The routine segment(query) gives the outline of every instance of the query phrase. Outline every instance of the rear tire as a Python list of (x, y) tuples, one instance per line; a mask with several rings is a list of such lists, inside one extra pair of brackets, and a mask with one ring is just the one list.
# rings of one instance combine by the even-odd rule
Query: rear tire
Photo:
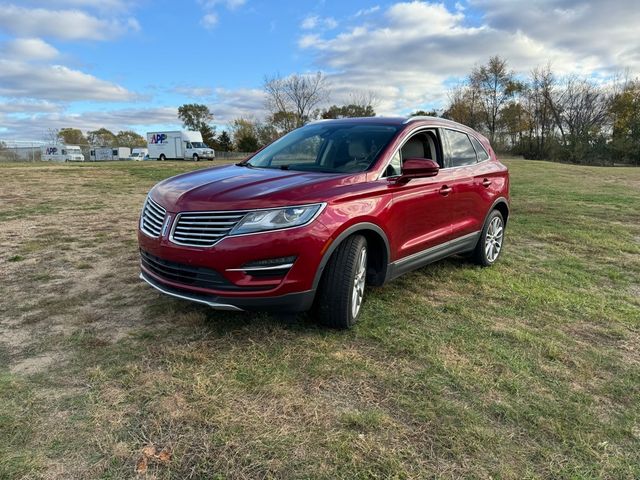
[(361, 235), (352, 235), (342, 242), (329, 259), (322, 276), (317, 302), (317, 315), (320, 323), (331, 328), (342, 329), (347, 329), (354, 325), (360, 312), (364, 295), (364, 289), (366, 280), (368, 251), (366, 238)]
[(497, 210), (493, 210), (489, 215), (481, 232), (480, 238), (472, 255), (472, 260), (477, 264), (486, 267), (493, 265), (498, 259), (502, 251), (504, 242), (504, 220), (501, 212)]
[(165, 155), (163, 154), (160, 155), (158, 160), (161, 161), (165, 161), (166, 159)]

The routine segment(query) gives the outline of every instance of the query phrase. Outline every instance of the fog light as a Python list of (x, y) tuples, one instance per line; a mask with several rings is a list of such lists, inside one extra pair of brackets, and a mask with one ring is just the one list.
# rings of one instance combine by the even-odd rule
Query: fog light
[(278, 267), (283, 268), (290, 267), (295, 261), (297, 257), (295, 256), (284, 257), (267, 259), (258, 260), (247, 263), (243, 265), (243, 269), (259, 267)]
[(254, 277), (281, 277), (287, 274), (293, 265), (297, 257), (295, 256), (290, 256), (284, 257), (257, 260), (244, 264), (241, 268), (227, 269), (229, 271), (243, 272)]

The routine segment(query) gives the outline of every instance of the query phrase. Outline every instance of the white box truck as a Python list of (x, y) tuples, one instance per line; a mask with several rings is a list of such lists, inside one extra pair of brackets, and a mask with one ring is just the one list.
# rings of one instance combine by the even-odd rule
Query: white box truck
[(131, 160), (135, 160), (139, 161), (148, 160), (149, 158), (148, 153), (148, 149), (146, 148), (133, 148), (131, 152), (131, 154), (129, 158)]
[(128, 160), (131, 153), (130, 147), (92, 147), (90, 151), (90, 161), (101, 161), (124, 160)]
[(76, 145), (54, 144), (49, 144), (41, 147), (41, 159), (44, 161), (56, 161), (60, 162), (81, 161), (86, 161), (80, 147)]
[(213, 160), (215, 157), (215, 151), (203, 143), (201, 133), (197, 131), (167, 131), (163, 132), (147, 132), (147, 140), (149, 156), (151, 160), (159, 160), (178, 159), (183, 160), (191, 159), (197, 161), (204, 159)]

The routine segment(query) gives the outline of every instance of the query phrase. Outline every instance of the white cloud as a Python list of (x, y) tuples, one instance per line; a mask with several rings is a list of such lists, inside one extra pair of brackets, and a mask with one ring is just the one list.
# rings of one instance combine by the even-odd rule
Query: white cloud
[(370, 15), (380, 10), (380, 7), (381, 6), (377, 5), (375, 6), (357, 11), (354, 15), (355, 18), (363, 16)]
[(59, 65), (35, 66), (26, 62), (4, 59), (0, 59), (0, 95), (10, 97), (20, 97), (43, 100), (58, 101), (83, 101), (87, 100), (106, 101), (128, 101), (135, 100), (137, 96), (123, 87), (88, 74)]
[(127, 11), (137, 4), (138, 0), (23, 0), (20, 2), (24, 8), (25, 7), (41, 6), (51, 8), (85, 8), (97, 10), (103, 12), (112, 12), (116, 11), (121, 12)]
[(4, 113), (14, 114), (12, 113), (25, 114), (61, 111), (61, 104), (44, 100), (27, 100), (11, 98), (0, 98), (0, 114)]
[(59, 56), (59, 53), (57, 49), (40, 39), (36, 38), (21, 38), (6, 42), (1, 46), (5, 56), (9, 58), (21, 60), (50, 60)]
[(171, 92), (186, 96), (192, 98), (199, 98), (208, 97), (213, 94), (213, 90), (211, 87), (197, 86), (180, 85), (174, 87), (170, 89)]
[(201, 20), (201, 25), (206, 29), (212, 29), (218, 22), (218, 16), (214, 13), (208, 13), (203, 16)]
[(265, 93), (260, 89), (235, 89), (215, 88), (215, 99), (208, 105), (214, 115), (214, 122), (220, 124), (230, 123), (235, 119), (239, 117), (263, 119), (267, 113), (265, 107)]
[(10, 4), (1, 5), (0, 12), (0, 29), (20, 37), (50, 37), (68, 40), (77, 40), (81, 39), (94, 40), (104, 40), (118, 36), (130, 30), (139, 30), (139, 23), (134, 18), (122, 19), (104, 19), (96, 17), (79, 10), (53, 10), (42, 8), (25, 8)]
[(204, 8), (211, 9), (216, 7), (220, 5), (223, 5), (232, 10), (237, 8), (245, 4), (247, 0), (199, 0), (199, 2)]
[(305, 30), (319, 29), (328, 30), (334, 29), (338, 26), (338, 22), (332, 17), (322, 17), (315, 15), (310, 15), (305, 17), (301, 23), (300, 27)]
[[(487, 61), (490, 56), (498, 54), (508, 59), (510, 67), (525, 75), (532, 68), (550, 62), (558, 75), (572, 72), (586, 74), (615, 66), (639, 68), (640, 57), (634, 25), (640, 23), (640, 9), (632, 9), (630, 0), (623, 0), (631, 18), (625, 21), (621, 18), (625, 7), (611, 7), (619, 13), (604, 13), (605, 22), (595, 14), (596, 5), (586, 7), (579, 1), (548, 0), (544, 5), (523, 0), (474, 0), (475, 6), (488, 13), (481, 20), (468, 18), (465, 10), (458, 8), (450, 10), (444, 4), (417, 1), (396, 3), (377, 15), (336, 34), (305, 34), (298, 39), (298, 47), (315, 55), (315, 66), (329, 72), (335, 98), (345, 97), (350, 90), (372, 90), (382, 100), (376, 111), (385, 114), (396, 114), (423, 107), (438, 106), (446, 103), (448, 86), (453, 80), (465, 78), (474, 66)], [(614, 30), (610, 36), (606, 30)]]
[(57, 112), (40, 113), (29, 115), (17, 115), (5, 114), (0, 108), (0, 123), (5, 129), (0, 135), (0, 137), (9, 138), (37, 140), (44, 139), (46, 132), (51, 128), (77, 128), (85, 132), (103, 127), (115, 131), (131, 129), (142, 134), (155, 128), (179, 128), (181, 124), (177, 116), (177, 107), (153, 107), (151, 108), (129, 108), (106, 111), (88, 111), (80, 113), (69, 113), (60, 108)]
[(210, 30), (214, 28), (217, 24), (219, 19), (218, 13), (216, 11), (217, 7), (222, 6), (226, 7), (229, 10), (234, 10), (242, 6), (246, 3), (246, 0), (198, 0), (198, 3), (201, 5), (205, 12), (200, 22), (200, 23), (205, 29)]

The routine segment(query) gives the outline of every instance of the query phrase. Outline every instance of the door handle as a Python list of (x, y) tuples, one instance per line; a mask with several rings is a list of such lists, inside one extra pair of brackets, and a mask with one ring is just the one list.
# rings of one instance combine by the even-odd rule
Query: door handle
[(484, 178), (482, 182), (482, 185), (486, 188), (488, 188), (492, 183), (492, 181), (487, 178)]
[(444, 196), (447, 196), (452, 190), (452, 188), (446, 185), (443, 185), (439, 191), (440, 194)]

